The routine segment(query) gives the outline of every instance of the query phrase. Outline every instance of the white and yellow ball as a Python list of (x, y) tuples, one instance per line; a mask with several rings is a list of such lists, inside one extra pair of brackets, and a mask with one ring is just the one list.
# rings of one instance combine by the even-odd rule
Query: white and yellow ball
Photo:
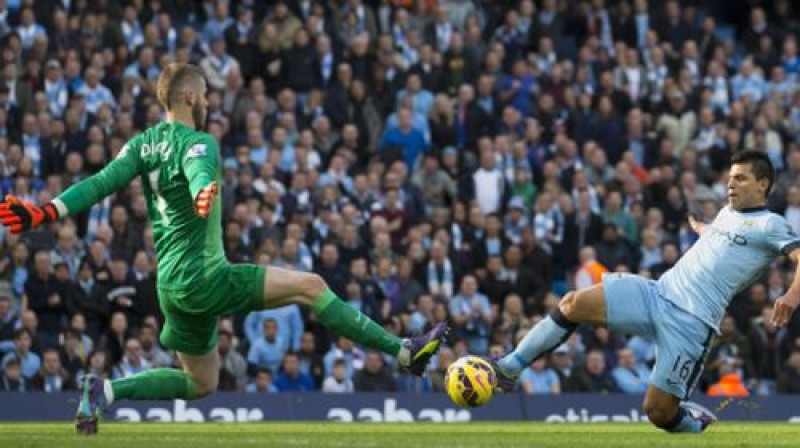
[(463, 356), (449, 366), (445, 378), (445, 385), (448, 395), (454, 403), (462, 407), (469, 408), (480, 406), (486, 403), (492, 398), (496, 382), (494, 370), (488, 361), (475, 356)]

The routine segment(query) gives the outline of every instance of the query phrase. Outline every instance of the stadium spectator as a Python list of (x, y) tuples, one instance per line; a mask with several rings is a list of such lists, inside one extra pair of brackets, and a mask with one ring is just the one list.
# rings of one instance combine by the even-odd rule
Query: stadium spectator
[(398, 314), (403, 318), (407, 318), (409, 314), (413, 311), (415, 302), (417, 298), (426, 293), (424, 287), (421, 282), (414, 278), (414, 270), (413, 261), (406, 257), (402, 257), (397, 260), (396, 266), (397, 270), (395, 278), (399, 291), (397, 297), (396, 309), (393, 304), (392, 314)]
[(3, 369), (2, 376), (0, 376), (0, 391), (5, 392), (24, 392), (28, 390), (28, 382), (21, 372), (21, 367), (19, 359), (15, 357), (11, 357), (7, 361), (3, 363)]
[(605, 358), (602, 352), (594, 350), (587, 353), (585, 366), (577, 369), (572, 372), (565, 385), (564, 392), (587, 392), (608, 394), (618, 392), (619, 389), (614, 379), (606, 370), (606, 365)]
[(487, 296), (493, 309), (497, 310), (506, 296), (511, 292), (511, 285), (506, 272), (504, 271), (503, 260), (499, 254), (488, 257), (485, 271), (481, 271), (475, 272), (480, 276), (482, 273), (482, 277), (479, 283), (479, 291)]
[(380, 149), (383, 159), (387, 162), (392, 162), (396, 160), (403, 160), (412, 172), (421, 154), (428, 150), (428, 145), (425, 135), (419, 129), (412, 127), (412, 111), (404, 107), (399, 110), (397, 114), (397, 122), (395, 126), (391, 127), (388, 123), (380, 144)]
[(89, 353), (86, 359), (85, 366), (76, 377), (91, 373), (98, 375), (104, 378), (110, 378), (112, 375), (112, 367), (111, 358), (105, 350), (97, 349)]
[(455, 329), (458, 334), (466, 338), (470, 353), (481, 354), (486, 354), (488, 350), (489, 332), (495, 317), (488, 299), (485, 295), (478, 292), (478, 284), (475, 276), (467, 275), (462, 278), (460, 292), (450, 299), (449, 307)]
[(597, 260), (595, 251), (593, 247), (589, 246), (581, 249), (579, 258), (580, 266), (576, 272), (575, 277), (575, 288), (579, 288), (588, 286), (599, 283), (601, 282), (603, 274), (610, 271), (606, 267)]
[(113, 379), (128, 377), (137, 373), (148, 370), (152, 367), (149, 361), (143, 357), (143, 352), (142, 345), (139, 339), (135, 338), (130, 338), (125, 341), (123, 357), (117, 365), (113, 368), (112, 375)]
[[(65, 331), (62, 336), (63, 340), (63, 346), (61, 349), (62, 364), (72, 379), (76, 379), (78, 374), (82, 369), (88, 356), (94, 350), (92, 340), (85, 335), (83, 335), (74, 327)], [(73, 316), (73, 321), (77, 321), (81, 317), (80, 313)]]
[(51, 253), (40, 250), (34, 257), (34, 271), (25, 284), (25, 294), (28, 298), (30, 308), (37, 313), (39, 323), (37, 336), (37, 343), (40, 348), (58, 347), (58, 337), (62, 325), (66, 318), (66, 296), (65, 286), (54, 277)]
[(781, 368), (782, 347), (785, 347), (787, 332), (786, 328), (777, 328), (770, 322), (774, 311), (771, 306), (765, 304), (759, 316), (751, 320), (747, 335), (753, 358), (754, 375), (752, 388), (760, 395), (767, 395), (775, 393), (776, 381)]
[(304, 330), (304, 326), (299, 308), (295, 305), (287, 305), (289, 306), (249, 313), (245, 319), (244, 324), (244, 332), (249, 342), (254, 343), (264, 337), (266, 326), (266, 321), (272, 319), (277, 325), (278, 338), (286, 345), (286, 350), (291, 351), (296, 351), (300, 349), (301, 345), (301, 340)]
[(653, 278), (657, 279), (665, 272), (673, 266), (677, 261), (680, 255), (677, 245), (674, 242), (668, 241), (661, 245), (661, 262), (652, 265), (649, 270)]
[(19, 366), (22, 377), (28, 380), (34, 376), (41, 366), (41, 360), (38, 354), (30, 351), (31, 346), (33, 342), (33, 337), (31, 332), (25, 328), (21, 328), (14, 332), (14, 350), (5, 354), (1, 363), (4, 367), (7, 362), (14, 360), (19, 363)]
[(257, 370), (255, 377), (255, 381), (247, 385), (245, 389), (247, 393), (278, 393), (279, 391), (272, 381), (272, 374), (269, 369), (262, 367)]
[(731, 397), (745, 397), (750, 395), (750, 392), (744, 384), (743, 379), (740, 373), (739, 360), (726, 356), (720, 360), (718, 369), (719, 375), (719, 381), (709, 387), (708, 394), (712, 396)]
[(363, 313), (377, 321), (382, 321), (384, 317), (385, 303), (385, 297), (381, 288), (369, 274), (367, 261), (363, 258), (359, 258), (351, 261), (350, 270), (350, 278), (346, 286), (346, 296), (351, 305), (362, 311)]
[(343, 337), (339, 337), (335, 345), (333, 345), (323, 358), (326, 375), (331, 375), (334, 362), (338, 359), (345, 359), (347, 369), (346, 377), (352, 379), (355, 371), (363, 368), (364, 364), (364, 354), (359, 348), (355, 346), (351, 340)]
[(543, 357), (535, 361), (521, 373), (519, 380), (522, 390), (527, 394), (561, 394), (561, 384), (558, 376), (552, 368), (547, 367), (547, 359)]
[(346, 369), (347, 365), (345, 360), (340, 358), (334, 362), (331, 374), (327, 376), (322, 384), (321, 391), (327, 393), (350, 393), (354, 392), (354, 387), (353, 382), (350, 378), (346, 376)]
[[(554, 350), (550, 359), (550, 363), (553, 370), (558, 376), (558, 382), (562, 385), (561, 392), (568, 392), (567, 387), (567, 382), (572, 375), (572, 373), (575, 367), (575, 359), (572, 352), (567, 344), (561, 344)], [(525, 333), (517, 333), (521, 337)]]
[(651, 229), (644, 229), (641, 236), (642, 242), (639, 251), (639, 270), (649, 270), (663, 261), (661, 248), (659, 244), (658, 234)]
[(99, 346), (108, 351), (110, 358), (112, 364), (117, 364), (122, 358), (126, 339), (131, 337), (132, 332), (129, 327), (127, 317), (121, 312), (116, 312), (111, 315), (108, 331), (104, 334), (100, 341)]
[(609, 270), (614, 271), (620, 266), (624, 266), (629, 271), (635, 266), (634, 259), (635, 254), (634, 250), (621, 234), (619, 229), (615, 224), (607, 223), (603, 226), (602, 238), (595, 246), (597, 261), (602, 265), (608, 267)]
[(12, 308), (12, 304), (10, 294), (10, 287), (6, 284), (4, 285), (0, 285), (0, 288), (5, 288), (5, 290), (0, 292), (0, 352), (3, 353), (13, 350), (14, 345), (13, 340), (15, 326), (17, 321), (17, 317)]
[(800, 393), (800, 352), (794, 350), (790, 355), (784, 365), (779, 377), (777, 389), (780, 393), (796, 394)]
[(248, 353), (247, 359), (251, 372), (260, 367), (266, 368), (273, 372), (277, 372), (288, 350), (288, 343), (279, 332), (278, 328), (286, 322), (279, 323), (275, 318), (266, 318), (262, 324), (263, 330), (262, 337), (253, 340)]
[(800, 232), (800, 186), (795, 185), (790, 187), (789, 186), (786, 196), (787, 205), (784, 212), (784, 216), (795, 232)]
[(307, 374), (301, 370), (298, 357), (295, 353), (289, 352), (283, 358), (281, 368), (274, 381), (275, 387), (281, 392), (293, 391), (298, 392), (315, 390), (314, 384), (312, 378)]
[(618, 360), (618, 350), (624, 346), (621, 336), (608, 330), (606, 327), (596, 327), (589, 333), (584, 334), (581, 339), (585, 346), (587, 351), (599, 351), (603, 353), (605, 360), (605, 365), (607, 370), (611, 370), (616, 367)]
[(111, 313), (120, 312), (126, 316), (129, 326), (134, 329), (138, 329), (141, 325), (144, 316), (143, 313), (144, 299), (138, 297), (134, 281), (129, 271), (128, 264), (124, 259), (119, 258), (111, 259), (110, 268), (111, 275), (107, 288), (108, 288), (107, 297), (111, 306)]
[(221, 328), (218, 332), (218, 347), (221, 363), (221, 369), (226, 371), (232, 377), (234, 382), (233, 386), (233, 390), (243, 390), (247, 384), (247, 362), (243, 356), (234, 349), (233, 344), (233, 334), (227, 330)]
[(110, 313), (110, 305), (106, 293), (106, 288), (98, 284), (94, 278), (91, 266), (87, 260), (83, 259), (79, 265), (76, 282), (73, 282), (70, 293), (70, 300), (68, 304), (72, 313), (80, 313), (84, 316), (86, 325), (86, 332), (92, 340), (99, 342), (100, 338), (105, 332)]
[(618, 365), (612, 370), (611, 374), (622, 393), (631, 394), (644, 394), (647, 390), (650, 371), (646, 366), (636, 362), (633, 351), (627, 348), (623, 348), (618, 351)]
[(58, 235), (56, 245), (51, 254), (51, 258), (65, 263), (69, 269), (69, 274), (71, 278), (75, 278), (81, 260), (85, 255), (84, 251), (76, 234), (75, 228), (71, 226), (64, 226), (58, 231)]
[(741, 379), (753, 378), (753, 370), (751, 348), (747, 339), (737, 328), (734, 318), (728, 315), (723, 318), (720, 328), (721, 333), (712, 344), (708, 354), (707, 366), (710, 374), (714, 375), (714, 378), (719, 378), (723, 375), (722, 370), (723, 364), (733, 364), (737, 367), (736, 372)]
[(412, 333), (420, 333), (433, 324), (435, 318), (433, 315), (435, 307), (434, 297), (429, 294), (423, 294), (418, 296), (414, 311), (410, 314), (407, 326), (408, 331)]
[(60, 392), (66, 390), (75, 389), (76, 386), (73, 378), (62, 366), (59, 352), (55, 349), (46, 349), (42, 355), (42, 365), (39, 371), (31, 378), (30, 385), (32, 389), (52, 393)]
[(397, 387), (396, 382), (391, 372), (384, 362), (383, 355), (375, 351), (367, 351), (364, 363), (364, 367), (356, 372), (353, 376), (353, 383), (355, 391), (360, 392), (388, 392), (395, 391)]
[(297, 353), (300, 366), (300, 371), (312, 378), (316, 389), (320, 388), (325, 377), (325, 371), (322, 357), (317, 350), (315, 337), (312, 332), (307, 331), (302, 334), (299, 351), (298, 349)]
[(240, 71), (239, 61), (226, 52), (226, 44), (223, 36), (217, 36), (210, 41), (210, 50), (207, 56), (200, 62), (200, 66), (203, 70), (211, 87), (218, 90), (224, 90), (226, 79), (232, 71)]
[(149, 324), (144, 324), (141, 328), (139, 335), (140, 342), (142, 349), (142, 356), (153, 368), (162, 367), (170, 367), (173, 363), (173, 357), (162, 349), (158, 340), (158, 332), (157, 328)]

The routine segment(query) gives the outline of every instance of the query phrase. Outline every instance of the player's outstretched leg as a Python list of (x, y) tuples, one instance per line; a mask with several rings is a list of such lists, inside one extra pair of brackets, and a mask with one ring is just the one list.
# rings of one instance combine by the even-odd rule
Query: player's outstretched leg
[(440, 323), (428, 332), (421, 335), (404, 340), (404, 345), (409, 351), (409, 361), (406, 367), (412, 374), (419, 375), (423, 374), (430, 360), (436, 353), (449, 332), (448, 324)]
[(513, 390), (516, 379), (530, 363), (553, 350), (562, 343), (567, 340), (577, 327), (579, 323), (590, 323), (604, 326), (606, 319), (605, 297), (602, 284), (598, 284), (577, 292), (570, 292), (561, 301), (558, 308), (534, 326), (511, 353), (500, 359), (491, 362), (497, 379), (497, 386), (507, 392)]
[(681, 404), (681, 407), (685, 408), (700, 424), (700, 432), (704, 431), (709, 426), (718, 420), (717, 416), (705, 407), (697, 403), (689, 401), (687, 401)]
[(650, 384), (646, 393), (643, 407), (651, 423), (667, 432), (682, 433), (700, 433), (717, 420), (716, 416), (706, 408), (694, 402), (682, 401), (676, 396)]
[(88, 374), (83, 377), (80, 382), (81, 396), (76, 417), (76, 429), (79, 434), (90, 435), (96, 434), (98, 430), (98, 421), (105, 406), (105, 394), (103, 389), (104, 383), (102, 378), (93, 374)]
[(162, 368), (152, 369), (132, 376), (111, 381), (92, 374), (85, 376), (81, 383), (81, 397), (76, 418), (77, 433), (89, 435), (97, 433), (99, 420), (104, 409), (115, 401), (123, 399), (138, 400), (154, 400), (193, 399), (205, 396), (216, 390), (220, 365), (219, 356), (215, 347), (212, 352), (197, 356), (177, 353), (185, 370)]
[(410, 339), (402, 339), (385, 331), (380, 325), (336, 296), (328, 287), (324, 280), (319, 275), (270, 266), (267, 270), (264, 282), (264, 308), (274, 308), (293, 303), (309, 306), (319, 321), (335, 334), (345, 337), (367, 347), (379, 350), (396, 357), (400, 365), (417, 375), (422, 375), (428, 363), (446, 337), (449, 330), (447, 324), (440, 324), (427, 333)]

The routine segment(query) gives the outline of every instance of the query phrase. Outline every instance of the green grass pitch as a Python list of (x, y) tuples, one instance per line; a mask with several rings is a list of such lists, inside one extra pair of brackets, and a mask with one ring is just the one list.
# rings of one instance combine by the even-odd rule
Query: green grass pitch
[(512, 423), (427, 424), (335, 423), (173, 424), (156, 423), (102, 424), (98, 435), (89, 437), (76, 435), (73, 424), (0, 423), (0, 447), (19, 448), (114, 448), (297, 447), (393, 448), (464, 447), (476, 448), (523, 447), (527, 448), (552, 447), (596, 448), (607, 447), (682, 447), (800, 447), (800, 425), (732, 422), (716, 424), (703, 435), (677, 435), (664, 433), (647, 424), (550, 424), (528, 422)]

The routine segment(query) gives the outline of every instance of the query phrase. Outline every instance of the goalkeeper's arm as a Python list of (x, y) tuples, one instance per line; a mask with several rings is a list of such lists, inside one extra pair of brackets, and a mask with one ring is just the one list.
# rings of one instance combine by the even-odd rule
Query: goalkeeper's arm
[(76, 214), (88, 209), (109, 195), (118, 191), (130, 183), (140, 173), (140, 162), (138, 153), (126, 144), (120, 151), (117, 157), (96, 174), (79, 182), (68, 189), (51, 202), (58, 209), (58, 218)]
[(9, 228), (12, 233), (19, 233), (39, 226), (45, 223), (82, 212), (109, 195), (119, 190), (130, 182), (139, 172), (139, 164), (138, 155), (133, 151), (129, 151), (127, 144), (117, 157), (98, 173), (72, 186), (49, 203), (40, 207), (12, 196), (7, 197), (4, 203), (0, 204), (0, 222)]
[(205, 218), (209, 216), (219, 193), (219, 187), (217, 181), (219, 169), (219, 150), (216, 141), (209, 134), (202, 134), (201, 138), (188, 148), (182, 160), (182, 166), (189, 185), (190, 194), (194, 201), (196, 213), (201, 217)]

